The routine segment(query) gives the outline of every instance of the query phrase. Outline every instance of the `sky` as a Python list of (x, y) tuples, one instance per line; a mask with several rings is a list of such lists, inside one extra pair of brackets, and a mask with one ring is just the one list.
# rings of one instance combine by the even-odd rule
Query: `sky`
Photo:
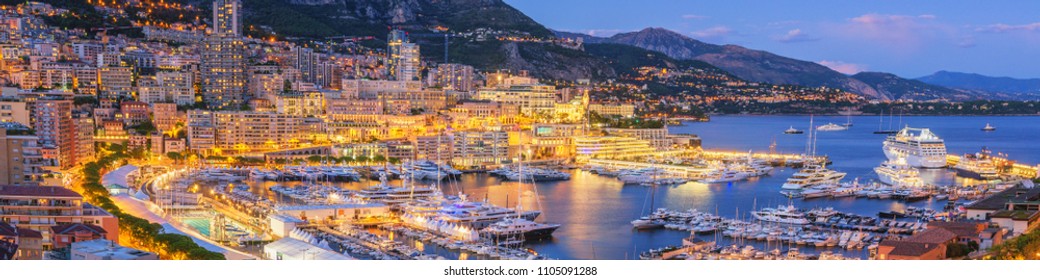
[(637, 0), (504, 0), (509, 4), (551, 29), (601, 36), (634, 31), (649, 27), (663, 27), (705, 42), (719, 44), (735, 44), (798, 59), (816, 62), (847, 74), (863, 71), (890, 72), (906, 78), (917, 78), (942, 70), (1021, 78), (1040, 78), (1040, 1), (1010, 1), (998, 0), (976, 1), (957, 1), (905, 0), (901, 1), (781, 0), (761, 1)]

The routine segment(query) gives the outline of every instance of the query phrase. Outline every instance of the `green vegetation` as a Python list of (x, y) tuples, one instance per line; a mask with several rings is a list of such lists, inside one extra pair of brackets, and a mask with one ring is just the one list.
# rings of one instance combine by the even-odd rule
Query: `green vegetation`
[(1040, 259), (1040, 230), (1034, 229), (1019, 236), (1005, 241), (999, 245), (992, 247), (989, 251), (990, 255), (985, 259), (1008, 260), (1018, 260), (1029, 259), (1031, 260)]
[(127, 240), (129, 246), (156, 252), (165, 259), (216, 260), (221, 260), (225, 259), (224, 255), (206, 250), (193, 242), (191, 238), (182, 235), (163, 233), (162, 226), (156, 223), (151, 223), (144, 219), (136, 217), (121, 211), (110, 198), (108, 190), (101, 184), (101, 176), (109, 168), (124, 164), (126, 158), (125, 147), (117, 144), (99, 145), (99, 157), (96, 161), (85, 164), (81, 171), (83, 179), (82, 189), (81, 193), (88, 202), (101, 208), (116, 216), (119, 220), (121, 240)]
[(979, 247), (977, 243), (972, 241), (967, 244), (955, 243), (947, 245), (946, 257), (952, 259), (957, 259), (965, 257), (972, 252), (978, 250)]
[(589, 117), (591, 123), (596, 124), (601, 124), (606, 127), (615, 128), (640, 129), (655, 129), (664, 127), (664, 122), (659, 120), (649, 120), (637, 117), (627, 118), (619, 116), (602, 116), (594, 112), (590, 112)]

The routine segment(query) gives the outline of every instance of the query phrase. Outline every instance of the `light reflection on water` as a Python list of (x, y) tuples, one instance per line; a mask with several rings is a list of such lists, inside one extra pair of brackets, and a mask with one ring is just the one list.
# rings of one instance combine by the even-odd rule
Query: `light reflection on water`
[[(540, 221), (562, 224), (551, 239), (527, 245), (543, 255), (560, 259), (634, 259), (637, 254), (648, 249), (680, 244), (687, 232), (670, 230), (634, 231), (628, 222), (650, 212), (649, 186), (626, 186), (614, 179), (576, 171), (570, 181), (538, 183), (536, 188), (529, 184), (520, 192), (515, 182), (505, 182), (485, 174), (468, 174), (456, 181), (442, 184), (442, 190), (448, 194), (466, 193), (473, 200), (487, 200), (494, 204), (514, 206), (520, 193), (523, 208), (542, 210)], [(791, 203), (801, 208), (832, 207), (841, 211), (874, 216), (878, 211), (905, 210), (908, 205), (898, 201), (848, 198), (834, 199), (790, 200), (778, 194), (779, 186), (793, 173), (792, 169), (777, 169), (770, 175), (748, 181), (709, 185), (697, 183), (657, 188), (654, 206), (678, 210), (694, 208), (706, 212), (716, 212), (725, 217), (748, 217), (747, 212), (753, 208), (770, 207)], [(904, 117), (902, 122), (930, 128), (946, 140), (950, 153), (967, 153), (976, 151), (984, 145), (1024, 162), (1040, 163), (1040, 148), (1031, 143), (1040, 136), (1040, 123), (1036, 117)], [(808, 117), (717, 117), (710, 122), (670, 128), (674, 132), (700, 134), (707, 148), (766, 151), (774, 138), (780, 152), (797, 153), (805, 150), (805, 136), (783, 136), (782, 131), (792, 125), (803, 130), (808, 123)], [(831, 168), (848, 173), (847, 180), (858, 178), (863, 182), (875, 179), (872, 169), (885, 159), (880, 147), (883, 137), (871, 133), (877, 126), (877, 117), (853, 117), (855, 127), (845, 132), (821, 133), (818, 142), (818, 153), (830, 156), (834, 163)], [(923, 170), (921, 174), (925, 182), (942, 185), (955, 184), (973, 185), (979, 182), (957, 178), (948, 170)], [(947, 202), (928, 200), (908, 204), (919, 207), (942, 208)], [(252, 191), (268, 195), (274, 194), (266, 189), (277, 182), (253, 183)], [(816, 117), (817, 125), (829, 122), (844, 123), (845, 117)], [(978, 129), (986, 123), (1000, 127), (997, 133), (981, 134)], [(339, 184), (346, 188), (358, 190), (377, 182)], [(866, 250), (844, 255), (864, 257)], [(815, 253), (812, 249), (802, 248), (803, 253)], [(728, 238), (719, 238), (720, 243), (728, 242)], [(712, 235), (702, 237), (711, 240)]]

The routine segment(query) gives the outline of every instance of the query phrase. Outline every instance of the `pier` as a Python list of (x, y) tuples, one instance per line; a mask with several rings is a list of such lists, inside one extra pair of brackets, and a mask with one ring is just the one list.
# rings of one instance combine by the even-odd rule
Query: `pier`
[[(1030, 165), (1016, 162), (1007, 158), (990, 155), (989, 158), (993, 160), (994, 164), (998, 167), (998, 172), (1002, 175), (1007, 175), (1033, 179), (1040, 178), (1040, 165)], [(959, 155), (947, 155), (947, 166), (951, 168), (957, 165), (963, 157)]]

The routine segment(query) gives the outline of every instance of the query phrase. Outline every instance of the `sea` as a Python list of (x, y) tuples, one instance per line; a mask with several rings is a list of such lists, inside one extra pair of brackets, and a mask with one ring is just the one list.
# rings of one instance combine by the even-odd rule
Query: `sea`
[[(689, 232), (668, 229), (634, 230), (629, 222), (647, 214), (654, 208), (677, 210), (695, 209), (718, 214), (725, 217), (750, 219), (749, 210), (791, 204), (799, 208), (832, 207), (839, 211), (872, 216), (881, 211), (904, 210), (909, 206), (943, 209), (947, 201), (926, 200), (908, 204), (900, 201), (857, 198), (791, 200), (779, 193), (781, 184), (796, 170), (780, 167), (768, 175), (746, 181), (715, 184), (687, 183), (682, 185), (656, 188), (638, 185), (626, 186), (616, 179), (575, 170), (571, 180), (519, 185), (484, 174), (466, 174), (456, 181), (446, 181), (440, 185), (446, 194), (465, 194), (472, 200), (484, 200), (497, 205), (513, 207), (519, 202), (524, 209), (536, 209), (543, 212), (537, 221), (562, 225), (550, 239), (532, 242), (525, 245), (542, 255), (556, 259), (638, 259), (638, 254), (646, 250), (681, 244), (683, 238), (690, 236)], [(848, 173), (845, 180), (876, 181), (873, 169), (885, 160), (881, 147), (885, 136), (872, 133), (880, 128), (896, 130), (905, 126), (930, 129), (945, 141), (949, 154), (976, 153), (984, 147), (996, 153), (1006, 154), (1010, 159), (1029, 164), (1040, 164), (1040, 117), (1009, 116), (989, 117), (949, 117), (927, 116), (894, 117), (860, 116), (715, 116), (708, 122), (688, 122), (668, 128), (671, 133), (686, 133), (701, 136), (703, 149), (717, 150), (766, 152), (771, 150), (780, 153), (805, 153), (810, 147), (807, 134), (786, 135), (782, 132), (789, 127), (809, 131), (810, 121), (814, 125), (853, 123), (848, 131), (819, 132), (815, 144), (815, 154), (829, 156), (832, 163), (829, 168)], [(922, 176), (926, 183), (941, 185), (960, 185), (977, 183), (969, 180), (957, 178), (951, 170), (923, 170)], [(777, 249), (786, 250), (788, 246), (753, 242), (745, 244), (768, 250)], [(866, 258), (866, 250), (846, 251), (830, 250), (851, 257)], [(699, 237), (725, 245), (735, 241), (708, 234)], [(358, 189), (378, 183), (366, 181), (346, 184), (347, 188)], [(985, 132), (981, 130), (987, 123), (998, 128), (995, 132)], [(812, 248), (799, 248), (804, 253), (820, 253)]]

